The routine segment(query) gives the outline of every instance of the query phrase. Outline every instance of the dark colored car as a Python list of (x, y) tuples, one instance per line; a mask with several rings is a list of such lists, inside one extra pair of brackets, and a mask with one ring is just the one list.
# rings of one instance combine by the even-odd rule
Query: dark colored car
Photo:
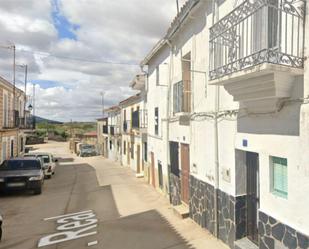
[(15, 158), (13, 159), (5, 160), (0, 166), (0, 191), (6, 191), (16, 189), (21, 189), (30, 190), (34, 192), (34, 194), (41, 194), (44, 181), (44, 173), (42, 168), (42, 164), (41, 160), (34, 158)]
[(81, 144), (80, 147), (80, 156), (83, 157), (91, 156), (95, 156), (97, 155), (96, 150), (94, 145), (85, 144)]

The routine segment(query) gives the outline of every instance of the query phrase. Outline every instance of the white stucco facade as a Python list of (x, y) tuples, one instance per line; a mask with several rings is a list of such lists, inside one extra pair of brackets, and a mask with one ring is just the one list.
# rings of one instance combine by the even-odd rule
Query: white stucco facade
[[(147, 91), (148, 107), (148, 154), (154, 153), (155, 166), (158, 159), (162, 161), (164, 172), (168, 173), (168, 166), (171, 162), (169, 147), (169, 141), (189, 145), (190, 151), (190, 197), (189, 204), (191, 217), (203, 226), (208, 228), (207, 221), (202, 221), (196, 208), (193, 182), (200, 181), (218, 189), (219, 201), (226, 197), (232, 204), (243, 201), (248, 204), (248, 187), (250, 179), (246, 172), (251, 170), (247, 159), (254, 154), (257, 159), (256, 183), (257, 207), (257, 224), (265, 225), (263, 219), (266, 214), (287, 229), (292, 229), (308, 238), (309, 234), (309, 215), (306, 208), (309, 204), (309, 197), (305, 194), (309, 187), (309, 172), (307, 152), (309, 148), (308, 105), (308, 62), (304, 60), (304, 69), (292, 66), (272, 64), (268, 62), (229, 74), (221, 78), (211, 80), (209, 70), (211, 61), (210, 28), (235, 9), (234, 1), (225, 0), (214, 3), (210, 1), (187, 1), (196, 2), (191, 9), (185, 7), (180, 14), (180, 25), (174, 20), (175, 32), (169, 30), (165, 38), (151, 52), (141, 64), (148, 67), (148, 87)], [(184, 80), (188, 57), (190, 62), (190, 92), (191, 96), (189, 112), (174, 111), (174, 85)], [(287, 190), (286, 197), (280, 197), (273, 192), (272, 186), (274, 182), (272, 157), (283, 158), (287, 163)], [(261, 249), (267, 235), (274, 244), (274, 248), (290, 248), (287, 243), (276, 238), (262, 233), (259, 225), (259, 238), (258, 242)], [(232, 209), (237, 213), (229, 214), (234, 223), (236, 232), (232, 239), (236, 240), (250, 235), (245, 232), (238, 235), (237, 210)], [(160, 111), (159, 134), (154, 136), (154, 110), (158, 106)], [(223, 232), (218, 236), (233, 248), (233, 245), (227, 238), (231, 233), (226, 227), (222, 227)], [(166, 84), (158, 85), (156, 81), (158, 66), (160, 70), (160, 78), (166, 79)], [(272, 5), (262, 5), (265, 10), (280, 9), (277, 11), (289, 11)], [(308, 37), (304, 44), (305, 57), (308, 53)], [(288, 49), (293, 46), (285, 40), (281, 44)], [(179, 168), (181, 168), (181, 151), (179, 146)], [(173, 196), (178, 188), (168, 190)], [(299, 239), (292, 236), (291, 241), (295, 239), (296, 243), (301, 243)], [(297, 4), (290, 0), (286, 6)], [(224, 210), (218, 210), (219, 219)], [(250, 1), (240, 1), (245, 5)], [(309, 31), (306, 25), (306, 36)], [(292, 29), (291, 24), (287, 29)], [(252, 32), (252, 28), (246, 32)], [(302, 32), (301, 26), (298, 32)]]

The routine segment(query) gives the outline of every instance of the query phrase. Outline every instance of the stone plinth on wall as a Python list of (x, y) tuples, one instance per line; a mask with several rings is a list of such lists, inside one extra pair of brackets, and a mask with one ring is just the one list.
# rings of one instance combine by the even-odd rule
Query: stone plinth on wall
[(259, 247), (261, 249), (275, 249), (279, 248), (296, 249), (309, 249), (309, 237), (300, 233), (294, 229), (282, 223), (270, 216), (262, 212), (259, 212), (259, 236), (260, 234)]
[[(234, 248), (234, 241), (246, 237), (246, 196), (233, 197), (222, 191), (218, 190), (218, 208), (219, 230), (218, 237), (232, 248)], [(213, 234), (215, 233), (215, 216), (214, 201), (215, 195), (214, 186), (200, 180), (191, 175), (190, 178), (190, 200), (189, 204), (190, 208), (190, 218), (191, 218), (202, 227), (205, 228)]]
[(168, 166), (169, 178), (170, 199), (170, 203), (174, 206), (180, 205), (182, 203), (181, 200), (181, 182), (180, 177), (175, 175), (172, 172), (171, 174), (170, 166)]

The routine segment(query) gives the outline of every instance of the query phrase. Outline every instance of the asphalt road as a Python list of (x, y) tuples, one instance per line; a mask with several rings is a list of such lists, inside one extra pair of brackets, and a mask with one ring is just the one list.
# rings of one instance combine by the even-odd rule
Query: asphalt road
[[(129, 249), (161, 249), (165, 248), (182, 249), (192, 248), (170, 225), (156, 210), (151, 210), (124, 217), (120, 217), (115, 203), (111, 185), (98, 186), (95, 169), (87, 164), (74, 164), (73, 159), (65, 158), (66, 164), (58, 166), (56, 173), (52, 179), (45, 181), (42, 195), (32, 195), (31, 193), (19, 192), (0, 196), (0, 210), (4, 217), (4, 230), (3, 239), (0, 243), (0, 249), (25, 249), (38, 248), (41, 242), (41, 248), (74, 249), (84, 248)], [(55, 217), (80, 212), (90, 210), (84, 216), (72, 215), (65, 217)], [(62, 233), (55, 237), (55, 233)], [(63, 239), (68, 241), (59, 242)], [(58, 241), (59, 243), (51, 244)]]

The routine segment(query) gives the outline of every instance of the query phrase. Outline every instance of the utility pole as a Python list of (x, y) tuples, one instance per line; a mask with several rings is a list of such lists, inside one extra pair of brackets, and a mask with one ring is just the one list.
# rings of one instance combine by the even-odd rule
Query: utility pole
[(36, 125), (36, 121), (35, 118), (36, 120), (35, 113), (35, 85), (33, 82), (33, 129), (35, 130)]
[(15, 104), (16, 98), (15, 100), (16, 96), (16, 91), (15, 86), (16, 88), (16, 81), (15, 83), (16, 79), (16, 49), (15, 45), (12, 45), (13, 53), (13, 123), (15, 128), (16, 122), (15, 112), (16, 106), (15, 108), (16, 102)]
[(25, 83), (24, 88), (25, 95), (24, 106), (23, 114), (24, 120), (24, 125), (26, 125), (26, 117), (25, 112), (26, 108), (27, 96), (27, 83), (28, 67), (29, 66), (25, 65), (25, 80), (24, 85)]

